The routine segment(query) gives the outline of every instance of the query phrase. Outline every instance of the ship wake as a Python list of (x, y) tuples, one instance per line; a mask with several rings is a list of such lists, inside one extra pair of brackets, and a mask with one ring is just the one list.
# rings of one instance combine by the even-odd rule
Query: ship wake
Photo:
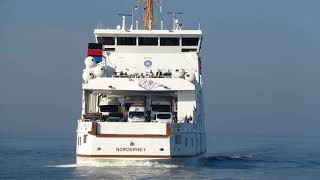
[(174, 168), (192, 166), (212, 167), (215, 168), (226, 168), (230, 165), (233, 166), (237, 165), (243, 168), (248, 168), (246, 163), (258, 161), (253, 155), (239, 155), (235, 154), (233, 155), (217, 155), (207, 156), (197, 159), (185, 159), (163, 160), (95, 160), (81, 161), (81, 163), (75, 164), (51, 165), (46, 167), (61, 168), (66, 168), (89, 167), (147, 167), (168, 168)]

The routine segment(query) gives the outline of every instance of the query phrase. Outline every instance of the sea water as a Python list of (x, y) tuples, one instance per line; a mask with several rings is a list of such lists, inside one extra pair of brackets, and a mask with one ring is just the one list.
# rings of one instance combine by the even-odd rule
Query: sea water
[(10, 137), (0, 137), (0, 179), (229, 179), (264, 179), (268, 180), (273, 179), (289, 180), (320, 179), (320, 137), (239, 137), (216, 135), (207, 135), (208, 154), (204, 158), (197, 160), (173, 161), (130, 161), (108, 162), (97, 162), (88, 166), (79, 166), (75, 164), (75, 138), (69, 137), (62, 138), (44, 137), (16, 138)]

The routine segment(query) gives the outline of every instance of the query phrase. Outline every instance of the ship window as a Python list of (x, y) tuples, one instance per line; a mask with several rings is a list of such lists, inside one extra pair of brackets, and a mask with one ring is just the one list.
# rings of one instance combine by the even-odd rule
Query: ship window
[(160, 45), (163, 46), (179, 46), (179, 38), (160, 38)]
[(186, 136), (185, 141), (185, 145), (187, 148), (188, 144), (188, 140)]
[(139, 45), (142, 46), (157, 46), (158, 44), (158, 38), (154, 37), (139, 37)]
[(171, 114), (167, 113), (169, 114), (157, 114), (157, 119), (171, 119)]
[(129, 45), (127, 46), (132, 45), (136, 45), (136, 37), (118, 37), (117, 40), (117, 45)]
[(199, 38), (182, 38), (182, 46), (198, 46), (199, 40)]
[(105, 45), (115, 45), (115, 37), (97, 37), (98, 43)]
[(81, 146), (81, 137), (79, 137), (79, 146)]
[(144, 112), (129, 112), (129, 117), (132, 118), (136, 117), (137, 118), (143, 118), (145, 116)]
[(83, 138), (83, 143), (87, 143), (87, 141), (88, 135), (84, 135)]
[(197, 49), (182, 49), (181, 52), (197, 52)]
[(115, 51), (115, 48), (105, 48), (104, 51), (109, 52)]
[(175, 135), (175, 144), (182, 144), (182, 139), (181, 135)]

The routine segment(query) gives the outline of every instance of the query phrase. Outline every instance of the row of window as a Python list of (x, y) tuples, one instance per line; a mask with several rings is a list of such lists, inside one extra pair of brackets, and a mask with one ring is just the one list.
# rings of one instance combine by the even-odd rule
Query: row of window
[[(158, 45), (159, 42), (157, 37), (138, 37), (138, 45), (141, 46), (158, 46), (159, 44)], [(180, 44), (180, 38), (170, 37), (160, 37), (160, 46), (179, 46)], [(136, 37), (117, 37), (117, 45), (136, 46), (137, 44)], [(198, 46), (199, 40), (199, 38), (195, 37), (185, 37), (187, 38), (182, 38), (182, 46)], [(99, 44), (108, 45), (115, 45), (115, 37), (98, 37), (97, 39)]]
[[(87, 136), (86, 133), (83, 137), (83, 143), (87, 143), (88, 134)], [(81, 136), (79, 136), (78, 139), (77, 143), (79, 147), (80, 145), (81, 147)]]
[[(180, 135), (175, 135), (175, 144), (179, 145), (182, 144), (182, 136)], [(185, 139), (184, 143), (185, 141), (185, 145), (187, 148), (188, 144), (188, 139), (186, 135)], [(191, 146), (193, 147), (194, 146), (193, 137), (191, 137)]]

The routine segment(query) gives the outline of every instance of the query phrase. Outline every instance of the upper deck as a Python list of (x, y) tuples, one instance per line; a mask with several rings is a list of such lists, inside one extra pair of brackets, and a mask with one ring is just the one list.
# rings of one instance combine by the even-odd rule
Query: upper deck
[(202, 34), (202, 30), (183, 30), (179, 29), (175, 30), (149, 30), (127, 29), (121, 28), (123, 29), (95, 29), (94, 32), (97, 43), (103, 44), (104, 50), (112, 52), (120, 52), (141, 53), (145, 52), (154, 53), (176, 53), (199, 52), (201, 48)]
[(196, 36), (194, 35), (202, 36), (202, 30), (184, 30), (180, 29), (176, 30), (159, 30), (155, 29), (153, 30), (135, 29), (95, 29), (94, 32), (94, 34), (98, 36), (111, 35), (130, 35), (134, 34), (139, 35), (165, 35), (163, 36), (171, 35), (176, 36), (183, 35), (187, 37), (188, 36)]
[[(177, 19), (174, 20), (173, 28), (171, 30), (163, 28), (163, 21), (160, 30), (152, 29), (151, 26), (147, 29), (139, 29), (137, 21), (135, 29), (132, 23), (129, 29), (126, 26), (126, 17), (123, 16), (122, 26), (118, 25), (115, 29), (105, 29), (99, 28), (94, 30), (96, 43), (89, 43), (88, 48), (88, 56), (85, 61), (86, 67), (84, 71), (83, 77), (85, 85), (91, 79), (98, 77), (112, 78), (110, 80), (116, 82), (121, 82), (119, 78), (129, 78), (129, 80), (133, 78), (144, 79), (155, 78), (155, 82), (160, 79), (164, 83), (163, 87), (170, 87), (166, 85), (172, 83), (180, 86), (172, 89), (183, 89), (188, 86), (183, 84), (193, 84), (194, 90), (194, 83), (201, 83), (201, 60), (199, 56), (202, 40), (202, 30), (183, 30), (181, 22)], [(178, 84), (176, 78), (184, 79)], [(162, 88), (162, 90), (168, 90), (168, 88)], [(98, 83), (96, 80), (92, 85)], [(136, 87), (136, 90), (141, 89)], [(132, 18), (131, 23), (133, 22)]]

